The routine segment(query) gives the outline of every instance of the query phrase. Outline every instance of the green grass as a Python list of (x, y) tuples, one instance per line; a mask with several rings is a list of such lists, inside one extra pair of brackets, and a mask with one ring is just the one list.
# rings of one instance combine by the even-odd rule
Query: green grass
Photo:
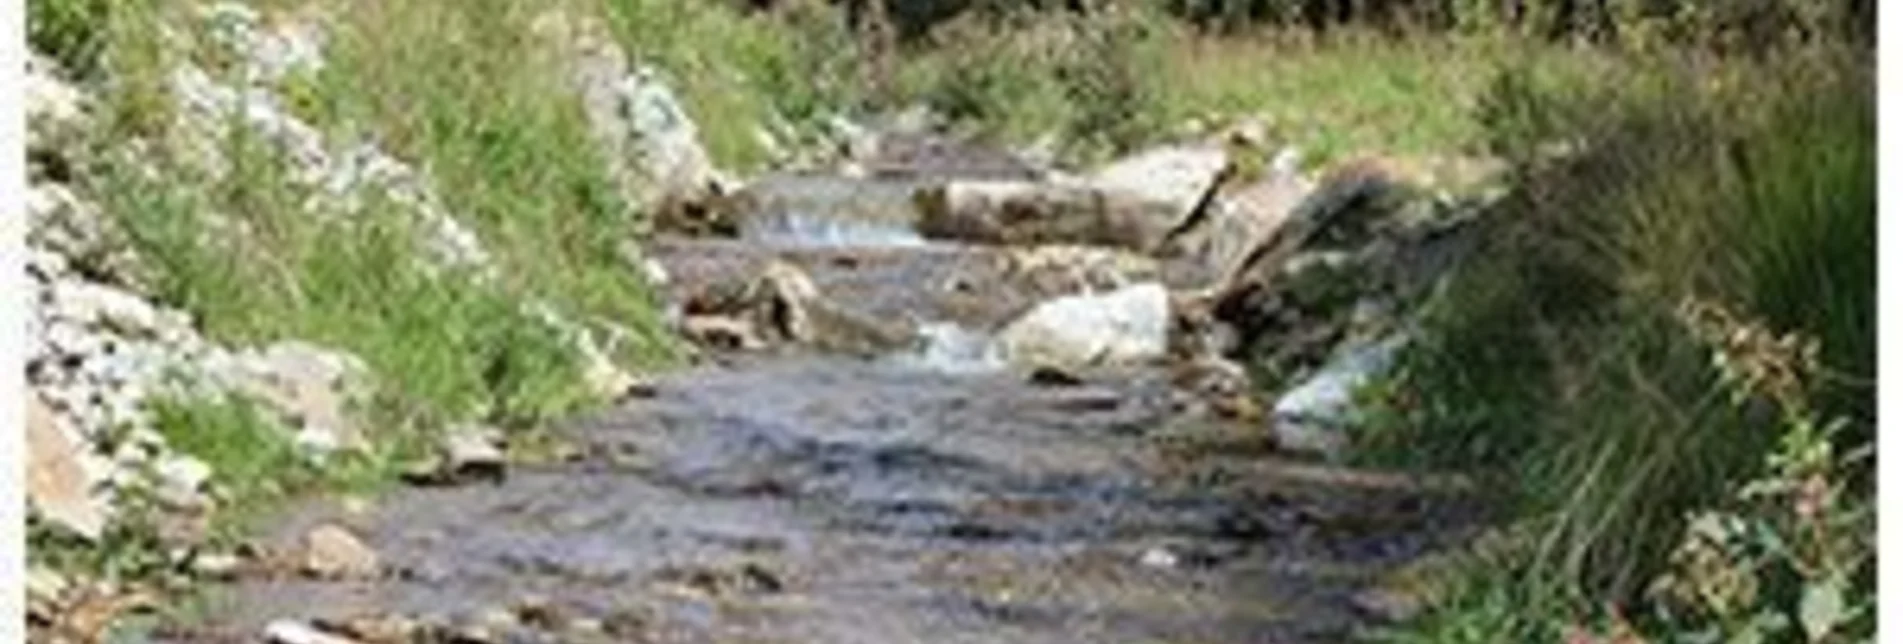
[[(1488, 214), (1485, 244), (1431, 311), (1428, 335), (1402, 359), (1402, 372), (1382, 393), (1411, 403), (1363, 441), (1387, 462), (1476, 469), (1499, 476), (1519, 514), (1537, 521), (1543, 535), (1515, 568), (1483, 571), (1477, 586), (1427, 621), (1428, 641), (1478, 641), (1459, 632), (1549, 635), (1551, 625), (1592, 613), (1593, 602), (1635, 603), (1681, 537), (1687, 513), (1726, 504), (1738, 486), (1757, 472), (1786, 429), (1764, 402), (1737, 403), (1713, 367), (1711, 351), (1690, 335), (1676, 313), (1686, 301), (1716, 302), (1783, 332), (1794, 332), (1821, 342), (1821, 364), (1835, 376), (1811, 383), (1819, 414), (1850, 419), (1846, 448), (1873, 439), (1875, 116), (1868, 66), (1832, 52), (1798, 51), (1764, 65), (1699, 58), (1660, 60), (1600, 85), (1551, 83), (1522, 69), (1509, 72), (1481, 105), (1497, 150), (1520, 163), (1515, 192)], [(1542, 163), (1537, 148), (1560, 139), (1584, 144), (1576, 156)], [(1514, 612), (1513, 605), (1546, 606), (1557, 610)]]
[(1021, 143), (1049, 133), (1062, 135), (1078, 158), (1091, 159), (1171, 138), (1192, 119), (1214, 128), (1245, 118), (1262, 118), (1275, 142), (1297, 145), (1315, 165), (1366, 154), (1413, 155), (1477, 154), (1483, 152), (1487, 133), (1473, 115), (1498, 66), (1510, 62), (1529, 63), (1549, 75), (1581, 80), (1616, 69), (1618, 62), (1606, 54), (1500, 35), (1447, 35), (1395, 38), (1349, 28), (1322, 40), (1304, 33), (1260, 32), (1226, 36), (1199, 35), (1161, 15), (1138, 11), (1085, 18), (1044, 13), (1009, 14), (992, 22), (978, 16), (941, 26), (930, 45), (908, 53), (900, 64), (901, 97), (931, 105), (994, 139)]

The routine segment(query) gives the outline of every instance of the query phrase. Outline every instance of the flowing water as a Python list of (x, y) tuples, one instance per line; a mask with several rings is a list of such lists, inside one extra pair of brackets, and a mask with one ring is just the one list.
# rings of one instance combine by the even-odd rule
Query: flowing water
[(266, 539), (289, 545), (319, 520), (350, 524), (378, 551), (390, 573), (376, 580), (320, 581), (278, 577), (243, 579), (215, 597), (210, 620), (184, 639), (250, 641), (272, 619), (338, 620), (389, 613), (454, 624), (526, 605), (537, 610), (503, 629), (494, 641), (781, 642), (1325, 642), (1346, 640), (1367, 624), (1350, 599), (1377, 575), (1444, 543), (1470, 516), (1463, 501), (1402, 476), (1339, 469), (1277, 456), (1259, 427), (1194, 416), (1161, 367), (1089, 373), (1081, 383), (1035, 385), (997, 360), (985, 334), (1043, 295), (999, 272), (998, 250), (927, 243), (892, 223), (848, 224), (780, 212), (776, 225), (739, 240), (671, 240), (653, 246), (683, 292), (778, 257), (804, 267), (829, 297), (869, 316), (914, 320), (923, 338), (911, 349), (869, 358), (794, 351), (725, 358), (660, 378), (652, 394), (562, 426), (557, 433), (574, 448), (575, 458), (514, 468), (497, 484), (405, 489), (356, 512), (320, 504), (290, 512)]

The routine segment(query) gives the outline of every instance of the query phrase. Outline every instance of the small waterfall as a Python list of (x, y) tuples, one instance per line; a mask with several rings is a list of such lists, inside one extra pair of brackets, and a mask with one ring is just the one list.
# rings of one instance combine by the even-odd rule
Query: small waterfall
[(741, 238), (769, 245), (799, 247), (903, 247), (922, 246), (927, 243), (925, 238), (909, 227), (899, 223), (822, 217), (796, 211), (782, 211), (748, 218), (742, 225)]

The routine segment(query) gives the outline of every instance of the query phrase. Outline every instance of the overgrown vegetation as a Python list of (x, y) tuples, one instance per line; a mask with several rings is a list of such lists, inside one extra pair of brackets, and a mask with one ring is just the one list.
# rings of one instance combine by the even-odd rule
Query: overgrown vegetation
[(234, 77), (233, 58), (201, 33), (188, 50), (167, 42), (159, 24), (189, 31), (210, 28), (188, 3), (106, 3), (73, 26), (99, 47), (52, 50), (102, 67), (100, 123), (73, 153), (72, 175), (142, 258), (138, 279), (161, 301), (188, 310), (211, 337), (242, 346), (294, 338), (351, 351), (371, 366), (379, 386), (364, 423), (372, 453), (327, 464), (320, 474), (284, 462), (286, 445), (265, 439), (264, 422), (211, 400), (161, 404), (158, 423), (174, 447), (210, 462), (238, 510), (285, 492), (384, 477), (450, 422), (481, 421), (509, 428), (528, 428), (592, 402), (580, 355), (563, 331), (548, 324), (530, 305), (539, 300), (607, 339), (621, 365), (637, 370), (665, 366), (673, 357), (648, 288), (624, 253), (642, 214), (619, 199), (587, 135), (578, 99), (550, 69), (559, 62), (518, 35), (526, 16), (511, 3), (342, 3), (329, 7), (336, 24), (321, 72), (289, 78), (279, 90), (334, 141), (370, 140), (427, 172), (446, 210), (473, 226), (495, 264), (490, 274), (429, 259), (426, 223), (390, 193), (367, 189), (351, 207), (297, 177), (298, 162), (250, 127), (234, 121), (222, 139), (199, 141), (185, 134), (168, 84), (177, 63), (193, 60), (216, 76)]
[[(1779, 484), (1825, 485), (1808, 477), (1827, 471), (1832, 503), (1805, 511), (1804, 521), (1861, 531), (1872, 501), (1868, 462), (1841, 470), (1828, 454), (1860, 451), (1874, 439), (1875, 202), (1874, 89), (1866, 53), (1811, 46), (1753, 62), (1675, 50), (1652, 55), (1606, 84), (1554, 83), (1535, 69), (1515, 68), (1502, 75), (1482, 111), (1497, 150), (1521, 167), (1515, 193), (1488, 214), (1485, 245), (1463, 268), (1430, 315), (1427, 334), (1379, 397), (1395, 412), (1389, 427), (1363, 438), (1410, 464), (1477, 469), (1511, 479), (1515, 505), (1535, 534), (1511, 565), (1478, 570), (1451, 602), (1429, 618), (1419, 641), (1531, 641), (1560, 639), (1568, 625), (1604, 618), (1601, 601), (1632, 610), (1663, 607), (1644, 592), (1666, 569), (1693, 513), (1735, 508), (1744, 513), (1735, 525), (1762, 526), (1727, 547), (1755, 548), (1747, 574), (1777, 576), (1743, 605), (1725, 605), (1694, 620), (1628, 613), (1640, 632), (1683, 633), (1688, 621), (1736, 635), (1738, 620), (1776, 613), (1797, 625), (1809, 593), (1833, 592), (1845, 609), (1873, 595), (1866, 530), (1830, 538), (1830, 570), (1811, 570), (1816, 554), (1775, 503), (1737, 504), (1734, 494), (1763, 473)], [(1687, 301), (1737, 311), (1742, 320), (1723, 330), (1722, 358), (1757, 325), (1819, 343), (1815, 368), (1778, 398), (1750, 386), (1742, 397), (1713, 364), (1709, 328), (1685, 323)], [(1843, 641), (1786, 628), (1761, 634), (1791, 641)], [(1763, 472), (1766, 457), (1806, 463)]]

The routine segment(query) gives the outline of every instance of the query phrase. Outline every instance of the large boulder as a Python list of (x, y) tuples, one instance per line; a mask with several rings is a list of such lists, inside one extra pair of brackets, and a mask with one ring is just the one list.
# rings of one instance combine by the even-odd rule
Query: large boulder
[(1149, 282), (1099, 294), (1088, 293), (1061, 297), (1044, 302), (1007, 326), (997, 338), (1004, 357), (1012, 363), (1023, 366), (1074, 369), (1121, 363), (1134, 363), (1161, 358), (1167, 353), (1170, 327), (1170, 305), (1168, 292), (1160, 283)]

